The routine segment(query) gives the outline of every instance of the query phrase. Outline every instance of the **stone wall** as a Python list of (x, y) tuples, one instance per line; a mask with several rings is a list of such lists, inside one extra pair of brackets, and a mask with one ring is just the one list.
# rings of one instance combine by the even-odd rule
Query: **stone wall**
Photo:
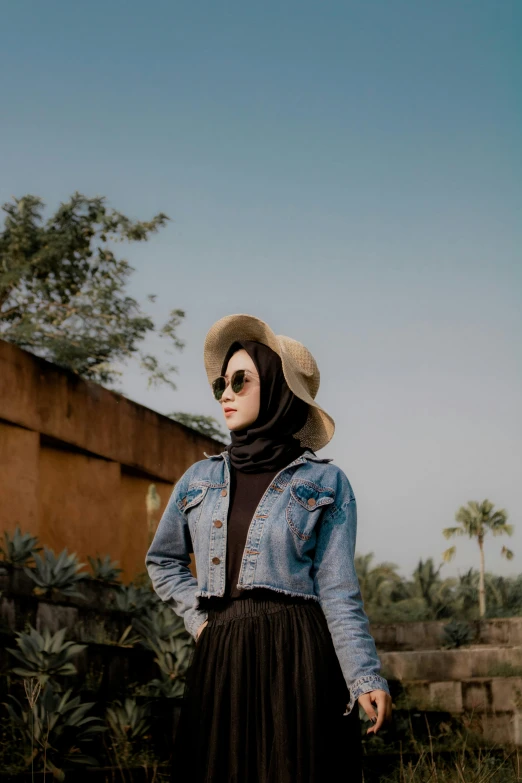
[(443, 622), (417, 622), (372, 626), (372, 632), (379, 648), (383, 674), (389, 679), (394, 691), (396, 708), (425, 712), (446, 712), (459, 716), (488, 743), (522, 745), (522, 617), (480, 621), (475, 624), (476, 643), (455, 649), (441, 649)]
[(522, 670), (522, 647), (499, 647), (486, 645), (482, 646), (472, 646), (458, 649), (403, 652), (385, 652), (380, 655), (383, 668), (391, 677), (402, 681), (417, 680), (443, 681), (448, 680), (461, 680), (478, 677), (495, 676), (495, 672), (504, 669)]
[[(449, 621), (428, 621), (424, 622), (410, 622), (387, 624), (372, 624), (371, 629), (378, 648), (383, 651), (405, 651), (438, 649), (442, 644), (443, 627)], [(470, 624), (475, 627), (477, 643), (487, 645), (507, 645), (511, 646), (522, 645), (522, 617), (514, 618), (490, 619)]]

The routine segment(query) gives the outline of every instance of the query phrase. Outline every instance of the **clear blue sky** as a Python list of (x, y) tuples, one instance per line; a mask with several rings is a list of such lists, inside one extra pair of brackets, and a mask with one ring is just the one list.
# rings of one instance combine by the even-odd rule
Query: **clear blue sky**
[[(322, 454), (334, 457), (352, 481), (359, 504), (359, 550), (396, 563), (407, 573), (421, 556), (438, 558), (447, 545), (440, 532), (463, 502), (487, 497), (508, 510), (517, 532), (511, 540), (491, 539), (486, 552), (490, 570), (522, 571), (521, 347), (522, 63), (522, 4), (517, 0), (419, 0), (231, 2), (42, 2), (20, 0), (3, 5), (0, 35), (0, 199), (34, 193), (54, 207), (77, 189), (87, 195), (105, 195), (115, 208), (142, 219), (164, 210), (173, 220), (152, 242), (128, 250), (134, 267), (133, 295), (159, 294), (151, 311), (159, 323), (174, 306), (187, 310), (181, 333), (187, 347), (178, 357), (178, 391), (150, 391), (134, 367), (126, 371), (121, 384), (126, 395), (162, 412), (218, 413), (207, 388), (202, 359), (203, 336), (215, 319), (233, 312), (248, 312), (267, 320), (275, 331), (302, 340), (316, 356), (323, 376), (318, 398), (337, 421), (337, 434)], [(475, 548), (462, 539), (450, 574), (479, 563)], [(515, 549), (516, 559), (507, 566), (498, 555), (503, 542)]]

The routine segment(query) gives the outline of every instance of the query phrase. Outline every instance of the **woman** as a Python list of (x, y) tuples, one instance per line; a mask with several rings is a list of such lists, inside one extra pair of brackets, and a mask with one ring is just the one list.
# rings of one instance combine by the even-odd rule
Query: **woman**
[[(266, 323), (250, 315), (233, 315), (220, 319), (206, 334), (204, 358), (207, 375), (231, 433), (231, 443), (224, 451), (193, 464), (177, 482), (145, 559), (156, 594), (184, 618), (186, 628), (196, 640), (173, 753), (172, 780), (190, 779), (192, 783), (316, 783), (336, 779), (357, 783), (361, 780), (358, 704), (373, 722), (367, 733), (376, 733), (391, 716), (391, 700), (364, 612), (354, 565), (356, 506), (351, 485), (342, 470), (314, 453), (328, 443), (334, 433), (334, 421), (315, 401), (320, 375), (313, 355), (299, 342), (274, 333)], [(190, 553), (196, 555), (197, 579), (189, 572)]]

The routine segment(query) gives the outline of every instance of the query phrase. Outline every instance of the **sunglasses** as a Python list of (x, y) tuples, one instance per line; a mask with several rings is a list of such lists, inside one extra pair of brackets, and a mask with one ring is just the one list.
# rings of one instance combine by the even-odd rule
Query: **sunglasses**
[[(231, 388), (234, 394), (239, 394), (244, 388), (248, 374), (248, 370), (236, 370), (232, 375), (230, 381)], [(223, 394), (229, 383), (225, 377), (226, 376), (220, 376), (212, 382), (212, 388), (215, 399), (219, 401), (221, 400)]]

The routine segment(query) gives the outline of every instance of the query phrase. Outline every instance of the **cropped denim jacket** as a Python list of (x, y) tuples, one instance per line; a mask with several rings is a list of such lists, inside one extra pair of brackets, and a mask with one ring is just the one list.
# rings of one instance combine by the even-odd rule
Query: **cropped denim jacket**
[[(240, 570), (238, 589), (266, 588), (282, 593), (318, 601), (324, 613), (350, 695), (348, 713), (362, 694), (379, 688), (389, 692), (386, 680), (380, 676), (380, 663), (364, 609), (354, 565), (356, 530), (356, 501), (350, 484), (342, 469), (307, 451), (277, 474), (261, 498), (250, 524)], [(230, 468), (228, 451), (194, 463), (176, 483), (145, 558), (145, 564), (157, 595), (183, 618), (188, 632), (194, 637), (207, 616), (198, 606), (199, 597), (219, 597), (225, 595), (227, 523), (229, 500)], [(192, 551), (196, 559), (197, 580), (188, 569)]]

